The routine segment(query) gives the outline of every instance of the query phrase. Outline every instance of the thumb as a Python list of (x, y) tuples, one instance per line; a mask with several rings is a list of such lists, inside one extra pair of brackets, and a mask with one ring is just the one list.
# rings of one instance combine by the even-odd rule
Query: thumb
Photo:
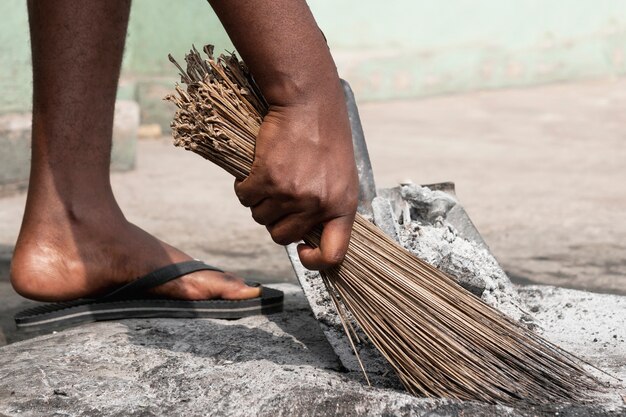
[(354, 220), (354, 214), (333, 219), (327, 222), (324, 226), (320, 240), (320, 245), (316, 248), (304, 244), (298, 245), (298, 252), (301, 262), (306, 269), (313, 270), (323, 270), (340, 264), (343, 260), (348, 249), (349, 245), (352, 227)]

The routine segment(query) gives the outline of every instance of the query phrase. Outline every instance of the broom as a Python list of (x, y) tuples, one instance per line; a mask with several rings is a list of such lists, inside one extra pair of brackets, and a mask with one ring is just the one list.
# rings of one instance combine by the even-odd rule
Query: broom
[[(348, 250), (342, 265), (321, 272), (321, 277), (337, 309), (345, 330), (354, 348), (350, 315), (394, 369), (407, 390), (415, 395), (482, 401), (490, 403), (514, 404), (521, 401), (536, 404), (555, 402), (579, 402), (589, 398), (589, 392), (597, 387), (598, 381), (581, 367), (580, 360), (508, 318), (461, 287), (447, 275), (410, 253), (357, 213)], [(185, 58), (187, 65), (186, 71), (169, 55), (170, 60), (180, 69), (181, 81), (186, 87), (176, 86), (176, 94), (165, 97), (179, 108), (171, 125), (175, 145), (193, 151), (221, 167), (241, 181), (247, 177), (254, 158), (255, 140), (268, 106), (247, 68), (233, 53), (214, 58), (212, 45), (203, 49), (209, 59), (204, 60), (194, 47)], [(315, 247), (320, 243), (321, 228), (306, 234), (304, 242)]]

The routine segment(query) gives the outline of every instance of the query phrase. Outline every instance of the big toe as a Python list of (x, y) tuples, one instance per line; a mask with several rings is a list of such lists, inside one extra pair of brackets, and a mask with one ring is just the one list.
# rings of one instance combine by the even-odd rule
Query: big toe
[(196, 300), (217, 299), (238, 300), (259, 297), (261, 293), (260, 286), (248, 286), (243, 279), (233, 274), (227, 272), (207, 271), (198, 271), (185, 276), (155, 288), (152, 292), (158, 295), (181, 299)]
[(261, 295), (261, 289), (260, 285), (253, 283), (247, 283), (241, 278), (227, 272), (223, 273), (220, 282), (215, 283), (218, 288), (216, 292), (219, 294), (219, 298), (231, 300), (235, 300), (248, 299), (258, 297)]

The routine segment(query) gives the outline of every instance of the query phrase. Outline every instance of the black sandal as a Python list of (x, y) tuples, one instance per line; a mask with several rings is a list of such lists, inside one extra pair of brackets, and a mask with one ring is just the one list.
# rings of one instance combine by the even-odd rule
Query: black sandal
[[(99, 321), (139, 318), (198, 318), (235, 319), (258, 314), (269, 314), (281, 312), (283, 308), (283, 292), (262, 286), (260, 297), (242, 300), (228, 300), (218, 299), (194, 301), (170, 299), (145, 298), (145, 291), (193, 272), (204, 270), (222, 271), (203, 262), (194, 260), (170, 265), (159, 269), (127, 284), (102, 297), (94, 299), (82, 299), (38, 306), (23, 311), (15, 315), (16, 326), (21, 329), (40, 329), (48, 327), (66, 326)], [(245, 282), (250, 286), (260, 286), (259, 283)]]

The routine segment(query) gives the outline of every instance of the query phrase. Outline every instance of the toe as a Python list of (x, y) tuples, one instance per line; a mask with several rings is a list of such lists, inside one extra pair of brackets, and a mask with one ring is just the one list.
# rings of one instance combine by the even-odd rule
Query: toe
[(151, 293), (158, 295), (177, 299), (198, 300), (217, 299), (238, 300), (259, 297), (261, 293), (260, 286), (248, 286), (243, 279), (231, 273), (226, 272), (208, 271), (198, 271), (169, 282), (153, 289)]
[(261, 287), (259, 286), (247, 285), (244, 280), (229, 273), (223, 273), (224, 285), (222, 289), (220, 298), (232, 300), (238, 300), (259, 297), (261, 293)]

